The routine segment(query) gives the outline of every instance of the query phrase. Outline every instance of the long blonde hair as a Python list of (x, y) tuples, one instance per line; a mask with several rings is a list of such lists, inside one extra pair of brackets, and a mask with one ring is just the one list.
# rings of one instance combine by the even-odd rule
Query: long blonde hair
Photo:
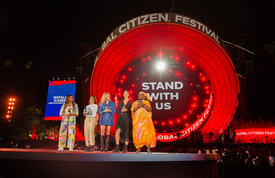
[(110, 93), (106, 92), (104, 92), (101, 98), (100, 103), (101, 104), (105, 103), (106, 101), (107, 96), (111, 97), (110, 96)]

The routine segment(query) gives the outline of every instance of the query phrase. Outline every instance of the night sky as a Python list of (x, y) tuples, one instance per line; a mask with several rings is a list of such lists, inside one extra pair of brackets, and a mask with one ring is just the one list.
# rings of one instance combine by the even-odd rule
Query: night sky
[[(63, 78), (75, 76), (76, 67), (79, 63), (79, 58), (86, 52), (80, 44), (88, 43), (91, 50), (98, 48), (110, 33), (118, 26), (126, 21), (138, 16), (149, 13), (158, 12), (173, 12), (189, 16), (202, 22), (211, 28), (223, 39), (227, 41), (233, 42), (239, 34), (250, 34), (249, 43), (246, 43), (244, 47), (254, 52), (258, 55), (265, 44), (275, 40), (274, 34), (275, 30), (274, 20), (275, 4), (273, 0), (251, 1), (186, 1), (188, 0), (162, 1), (143, 0), (135, 1), (72, 1), (11, 1), (3, 0), (0, 6), (0, 59), (1, 81), (0, 94), (3, 101), (9, 95), (16, 95), (21, 103), (33, 104), (44, 107), (45, 103), (48, 81), (58, 77)], [(269, 97), (267, 93), (266, 95), (260, 95), (259, 98)], [(266, 108), (262, 108), (261, 114), (266, 112)], [(260, 103), (266, 100), (259, 100)], [(260, 87), (268, 87), (268, 85)], [(257, 107), (257, 105), (251, 107)]]

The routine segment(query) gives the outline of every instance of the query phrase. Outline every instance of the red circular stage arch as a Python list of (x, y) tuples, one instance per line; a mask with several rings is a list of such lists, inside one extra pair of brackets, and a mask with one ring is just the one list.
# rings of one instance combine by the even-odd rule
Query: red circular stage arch
[(214, 101), (212, 110), (208, 119), (199, 129), (203, 135), (208, 135), (211, 131), (216, 139), (229, 124), (233, 117), (238, 103), (238, 94), (239, 90), (238, 79), (232, 62), (228, 54), (221, 44), (219, 37), (213, 31), (203, 24), (196, 20), (182, 15), (166, 13), (155, 14), (148, 14), (132, 19), (118, 27), (106, 40), (103, 44), (99, 55), (96, 61), (91, 78), (90, 89), (90, 94), (100, 98), (103, 93), (107, 91), (113, 95), (116, 89), (115, 86), (117, 79), (123, 69), (134, 60), (154, 51), (169, 51), (186, 57), (198, 65), (207, 76), (211, 84)]

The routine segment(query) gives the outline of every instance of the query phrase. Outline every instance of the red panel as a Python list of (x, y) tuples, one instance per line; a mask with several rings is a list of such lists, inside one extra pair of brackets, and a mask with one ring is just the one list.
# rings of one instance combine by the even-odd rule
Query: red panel
[(54, 116), (50, 117), (44, 117), (45, 120), (61, 120), (62, 119), (61, 116)]
[(77, 82), (74, 80), (65, 80), (63, 81), (51, 81), (49, 82), (49, 86), (58, 85), (70, 84), (74, 84)]
[(275, 143), (275, 129), (271, 128), (252, 128), (250, 129), (236, 129), (235, 132), (235, 140), (236, 142), (245, 143)]
[(170, 51), (179, 55), (185, 56), (199, 66), (207, 76), (210, 81), (213, 90), (214, 100), (214, 104), (212, 112), (208, 121), (204, 124), (200, 130), (204, 135), (212, 131), (215, 137), (219, 136), (228, 125), (232, 118), (237, 104), (238, 83), (232, 63), (230, 58), (222, 47), (210, 37), (194, 29), (183, 25), (171, 24), (163, 24), (149, 24), (129, 31), (123, 34), (110, 43), (101, 54), (94, 68), (92, 76), (90, 92), (98, 98), (106, 91), (114, 95), (115, 87), (115, 83), (118, 76), (125, 66), (139, 57), (144, 56), (153, 51)]

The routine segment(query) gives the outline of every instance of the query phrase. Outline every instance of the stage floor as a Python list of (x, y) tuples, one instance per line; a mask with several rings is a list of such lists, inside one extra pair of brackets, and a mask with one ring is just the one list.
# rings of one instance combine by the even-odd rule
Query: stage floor
[(48, 149), (22, 149), (0, 148), (0, 177), (43, 177), (47, 178), (62, 177), (92, 177), (103, 178), (107, 177), (128, 178), (146, 178), (144, 177), (157, 178), (177, 177), (184, 178), (195, 178), (199, 177), (204, 178), (217, 178), (217, 167), (216, 160), (213, 160), (210, 155), (186, 153), (160, 153), (156, 152), (150, 153), (143, 152), (139, 153), (132, 152), (124, 153), (102, 152), (87, 152), (79, 150), (71, 151), (60, 151)]
[(133, 152), (123, 153), (113, 153), (112, 151), (106, 152), (94, 151), (96, 152), (87, 152), (80, 150), (68, 151), (66, 150), (62, 151), (47, 149), (25, 149), (15, 148), (17, 149), (11, 148), (0, 148), (0, 159), (5, 159), (28, 160), (32, 160), (55, 161), (76, 161), (80, 162), (84, 161), (89, 162), (175, 162), (198, 161), (206, 161), (213, 160), (213, 156), (212, 158), (211, 155), (191, 153), (165, 153), (155, 152), (151, 153), (143, 152), (137, 153)]

